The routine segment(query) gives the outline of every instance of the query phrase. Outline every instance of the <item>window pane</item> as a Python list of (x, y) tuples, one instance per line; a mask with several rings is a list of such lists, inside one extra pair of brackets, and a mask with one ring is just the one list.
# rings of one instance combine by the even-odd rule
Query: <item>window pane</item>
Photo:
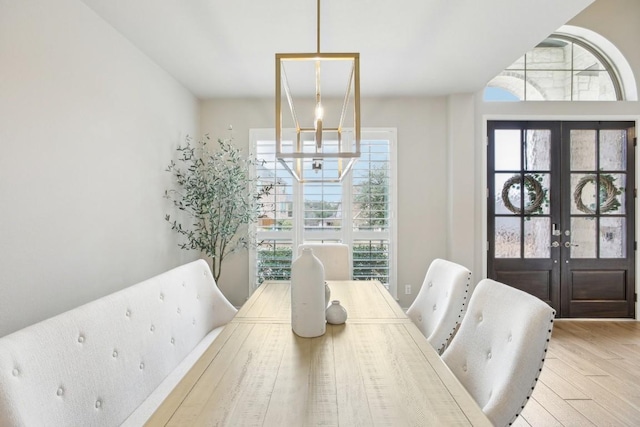
[(626, 170), (626, 164), (627, 160), (626, 153), (626, 138), (627, 132), (624, 130), (600, 130), (600, 148), (599, 152), (600, 160), (600, 170), (611, 171), (622, 171)]
[(626, 235), (625, 218), (619, 217), (604, 217), (600, 219), (600, 258), (626, 258)]
[(571, 174), (571, 192), (573, 200), (571, 204), (571, 213), (581, 215), (592, 215), (596, 213), (596, 174)]
[(258, 185), (264, 187), (272, 187), (268, 194), (261, 199), (260, 217), (258, 223), (258, 231), (275, 230), (291, 230), (292, 226), (292, 191), (293, 179), (287, 171), (283, 169), (279, 162), (275, 159), (275, 144), (271, 141), (258, 141), (256, 151), (258, 159), (262, 161), (257, 164), (256, 171), (256, 175), (258, 178)]
[(570, 152), (571, 165), (570, 167), (572, 171), (596, 171), (596, 142), (597, 136), (596, 131), (591, 129), (583, 130), (573, 129), (570, 133)]
[(390, 180), (390, 148), (387, 140), (364, 140), (361, 144), (361, 157), (354, 167), (352, 174), (353, 204), (352, 209), (353, 231), (369, 230), (378, 231), (387, 231), (389, 226)]
[(600, 100), (601, 101), (615, 101), (617, 97), (614, 86), (608, 71), (594, 71), (586, 70), (574, 72), (573, 89), (573, 100), (580, 101)]
[(525, 170), (531, 170), (546, 171), (550, 170), (551, 160), (550, 155), (551, 157), (551, 131), (548, 129), (528, 129), (525, 134), (525, 145), (526, 149), (525, 160)]
[(342, 225), (342, 188), (341, 183), (325, 182), (319, 183), (307, 183), (303, 184), (304, 213), (304, 226), (305, 232), (315, 232), (327, 230), (333, 231), (340, 230)]
[(292, 245), (291, 241), (281, 240), (262, 240), (257, 247), (257, 261), (258, 283), (261, 283), (266, 280), (290, 280), (292, 256)]
[(520, 130), (516, 129), (500, 129), (495, 131), (495, 151), (494, 158), (496, 171), (505, 170), (519, 171), (521, 167), (521, 143)]
[(602, 71), (606, 70), (604, 66), (596, 56), (591, 52), (578, 44), (574, 44), (573, 49), (573, 66), (574, 70)]
[(526, 218), (524, 225), (525, 227), (525, 233), (524, 258), (548, 258), (550, 255), (550, 217), (538, 217), (536, 218)]
[[(507, 92), (507, 93), (493, 91), (488, 93), (485, 90), (485, 95), (484, 100), (493, 100), (497, 101), (510, 100), (525, 100), (525, 80), (526, 82), (524, 71), (512, 70), (505, 70), (495, 77), (488, 83), (487, 88), (500, 89)], [(495, 95), (493, 99), (489, 98), (491, 95)]]
[(495, 258), (521, 258), (521, 251), (520, 247), (521, 241), (520, 217), (495, 217)]
[(526, 66), (528, 70), (571, 70), (571, 43), (562, 40), (552, 39), (548, 39), (536, 47), (526, 55)]
[(497, 173), (495, 176), (495, 214), (518, 214), (521, 210), (521, 193), (520, 189), (521, 183), (521, 179), (520, 174), (501, 174)]
[(354, 280), (378, 280), (383, 284), (389, 284), (389, 242), (385, 240), (359, 240), (354, 242), (352, 251), (354, 270)]
[(599, 179), (599, 191), (600, 195), (599, 199), (600, 207), (600, 213), (604, 215), (613, 214), (625, 214), (625, 196), (626, 174), (600, 174)]
[(580, 217), (573, 217), (571, 220), (571, 242), (573, 245), (571, 248), (571, 258), (596, 258), (596, 225), (597, 223), (594, 217), (588, 217), (584, 218)]
[[(528, 100), (566, 101), (571, 100), (571, 83), (572, 75), (571, 71), (547, 70), (545, 71), (527, 71), (527, 77), (530, 82), (535, 82), (534, 87), (531, 87), (533, 93), (529, 92), (530, 86), (527, 86), (527, 91), (526, 96)], [(537, 93), (542, 97), (538, 99)]]

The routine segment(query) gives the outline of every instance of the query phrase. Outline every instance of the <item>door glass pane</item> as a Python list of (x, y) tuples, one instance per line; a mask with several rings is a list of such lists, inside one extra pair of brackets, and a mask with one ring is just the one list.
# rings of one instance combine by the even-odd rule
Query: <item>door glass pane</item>
[(572, 197), (571, 210), (571, 214), (584, 214), (593, 215), (596, 211), (596, 174), (571, 174), (571, 193)]
[(500, 129), (495, 131), (494, 150), (495, 153), (494, 158), (496, 171), (503, 170), (519, 171), (521, 167), (521, 145), (520, 130), (516, 129)]
[(550, 188), (550, 174), (546, 173), (535, 173), (525, 175), (525, 214), (530, 215), (545, 214), (549, 214)]
[(602, 217), (600, 220), (600, 258), (626, 258), (626, 243), (625, 239), (626, 235), (625, 218), (619, 217)]
[(596, 221), (594, 217), (573, 217), (571, 220), (571, 242), (574, 246), (571, 247), (571, 258), (596, 258)]
[(570, 131), (571, 171), (596, 171), (596, 130), (587, 130), (575, 129)]
[(524, 258), (548, 258), (550, 255), (550, 218), (546, 217), (532, 217), (526, 219), (524, 223), (525, 231)]
[(495, 258), (521, 258), (521, 240), (520, 217), (495, 217)]
[(525, 145), (526, 149), (525, 164), (525, 170), (531, 170), (546, 171), (550, 170), (551, 160), (550, 162), (551, 131), (548, 129), (531, 129), (526, 131), (526, 138)]
[(521, 179), (519, 174), (503, 174), (497, 173), (495, 176), (495, 214), (516, 214), (521, 212), (521, 192), (520, 188), (521, 184)]
[(626, 174), (600, 174), (600, 213), (605, 215), (608, 214), (625, 214), (625, 183)]
[(626, 169), (626, 130), (602, 130), (600, 133), (600, 170), (611, 171), (622, 171)]

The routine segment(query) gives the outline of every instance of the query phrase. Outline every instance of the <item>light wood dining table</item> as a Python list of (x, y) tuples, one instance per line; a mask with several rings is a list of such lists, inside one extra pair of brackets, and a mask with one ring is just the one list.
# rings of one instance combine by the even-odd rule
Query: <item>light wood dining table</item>
[(491, 426), (490, 421), (385, 288), (377, 281), (330, 281), (331, 299), (338, 299), (348, 312), (347, 322), (342, 325), (328, 325), (324, 335), (316, 338), (301, 338), (292, 333), (290, 321), (290, 286), (288, 282), (265, 282), (254, 293), (157, 410), (146, 425), (151, 426), (403, 426), (454, 426), (458, 425)]

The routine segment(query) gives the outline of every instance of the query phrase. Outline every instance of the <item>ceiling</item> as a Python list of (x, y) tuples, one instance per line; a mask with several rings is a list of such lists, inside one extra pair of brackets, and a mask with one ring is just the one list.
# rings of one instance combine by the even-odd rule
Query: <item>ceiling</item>
[[(494, 76), (581, 11), (594, 0), (353, 0), (321, 0), (321, 52), (360, 52), (361, 96), (435, 96), (479, 91)], [(273, 97), (275, 89), (275, 53), (316, 52), (316, 1), (310, 0), (81, 0), (199, 98), (236, 97)]]

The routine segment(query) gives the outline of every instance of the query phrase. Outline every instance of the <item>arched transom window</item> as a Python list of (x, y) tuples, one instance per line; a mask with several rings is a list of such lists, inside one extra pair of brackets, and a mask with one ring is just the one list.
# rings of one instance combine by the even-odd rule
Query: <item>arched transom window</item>
[(623, 91), (615, 69), (606, 56), (595, 47), (582, 40), (563, 34), (553, 34), (520, 58), (489, 82), (484, 92), (484, 101), (538, 101), (615, 101), (624, 99)]

